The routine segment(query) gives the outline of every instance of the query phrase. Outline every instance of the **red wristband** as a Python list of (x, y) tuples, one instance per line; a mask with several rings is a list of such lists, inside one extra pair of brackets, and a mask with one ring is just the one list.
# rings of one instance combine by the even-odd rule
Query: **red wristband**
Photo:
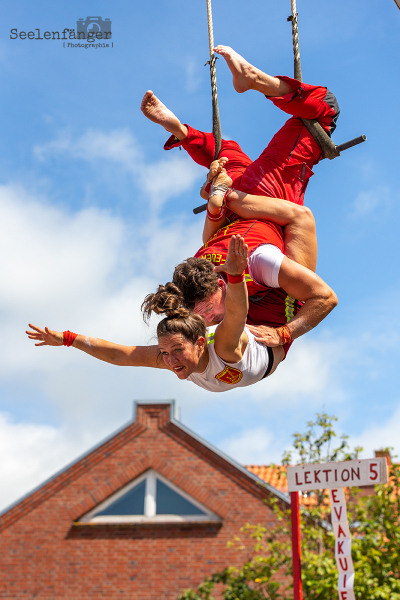
[(225, 206), (222, 206), (220, 210), (217, 214), (213, 214), (209, 212), (208, 207), (207, 210), (207, 218), (211, 221), (218, 221), (222, 219), (224, 217), (225, 213)]
[(285, 325), (278, 328), (277, 327), (277, 332), (281, 340), (282, 345), (286, 344), (288, 342), (292, 341), (292, 339), (290, 331), (286, 325)]
[(233, 188), (229, 188), (225, 193), (224, 198), (224, 206), (229, 196), (234, 190)]
[(72, 332), (68, 330), (63, 332), (63, 345), (66, 346), (71, 347), (78, 334)]
[(232, 283), (234, 284), (239, 283), (245, 280), (245, 276), (244, 272), (240, 275), (232, 275), (226, 274), (227, 276), (228, 283)]

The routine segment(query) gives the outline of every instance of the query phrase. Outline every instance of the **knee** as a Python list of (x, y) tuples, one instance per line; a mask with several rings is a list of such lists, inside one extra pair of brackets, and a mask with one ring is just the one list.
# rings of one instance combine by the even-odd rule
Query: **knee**
[(301, 225), (302, 229), (314, 234), (316, 231), (315, 220), (312, 211), (308, 207), (302, 206), (297, 206), (297, 222)]

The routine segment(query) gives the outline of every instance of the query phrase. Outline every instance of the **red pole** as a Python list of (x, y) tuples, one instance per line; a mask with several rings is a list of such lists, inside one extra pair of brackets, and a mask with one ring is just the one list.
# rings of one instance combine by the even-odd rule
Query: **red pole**
[(293, 580), (294, 600), (303, 600), (303, 594), (301, 576), (301, 544), (300, 521), (299, 499), (298, 492), (290, 492), (291, 498), (291, 518), (292, 540), (292, 552), (293, 574)]

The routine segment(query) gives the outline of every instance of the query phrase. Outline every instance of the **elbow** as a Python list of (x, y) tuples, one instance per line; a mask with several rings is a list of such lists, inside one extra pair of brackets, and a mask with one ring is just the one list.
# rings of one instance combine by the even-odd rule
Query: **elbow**
[(325, 298), (325, 303), (327, 307), (327, 312), (331, 312), (338, 304), (338, 298), (335, 292), (330, 288), (328, 288), (327, 291)]

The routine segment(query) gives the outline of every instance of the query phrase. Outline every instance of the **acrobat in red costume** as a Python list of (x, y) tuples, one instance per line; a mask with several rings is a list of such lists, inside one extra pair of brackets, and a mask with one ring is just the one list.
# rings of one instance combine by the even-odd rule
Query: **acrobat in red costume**
[[(312, 169), (323, 157), (322, 150), (302, 122), (301, 118), (316, 119), (330, 136), (333, 131), (340, 112), (336, 98), (326, 87), (309, 85), (285, 76), (278, 76), (295, 90), (283, 96), (269, 98), (276, 106), (292, 116), (277, 133), (259, 157), (253, 162), (242, 150), (237, 142), (230, 140), (222, 140), (220, 155), (230, 159), (225, 167), (233, 182), (231, 186), (243, 192), (285, 199), (300, 205), (304, 205), (304, 195), (309, 179), (313, 174)], [(196, 256), (207, 258), (216, 265), (225, 260), (228, 238), (235, 233), (242, 233), (251, 249), (262, 243), (271, 243), (282, 249), (282, 229), (273, 223), (258, 223), (251, 226), (248, 221), (241, 223), (235, 220), (236, 215), (228, 212), (227, 216), (236, 221), (229, 227), (229, 231), (220, 231), (197, 252)], [(267, 291), (248, 279), (250, 302), (249, 323), (268, 323), (277, 328), (296, 314), (300, 304), (279, 289), (271, 289)], [(167, 150), (182, 146), (196, 163), (208, 168), (214, 159), (215, 145), (213, 134), (201, 132), (187, 125), (188, 133), (186, 138), (180, 142), (173, 134), (163, 147)]]

